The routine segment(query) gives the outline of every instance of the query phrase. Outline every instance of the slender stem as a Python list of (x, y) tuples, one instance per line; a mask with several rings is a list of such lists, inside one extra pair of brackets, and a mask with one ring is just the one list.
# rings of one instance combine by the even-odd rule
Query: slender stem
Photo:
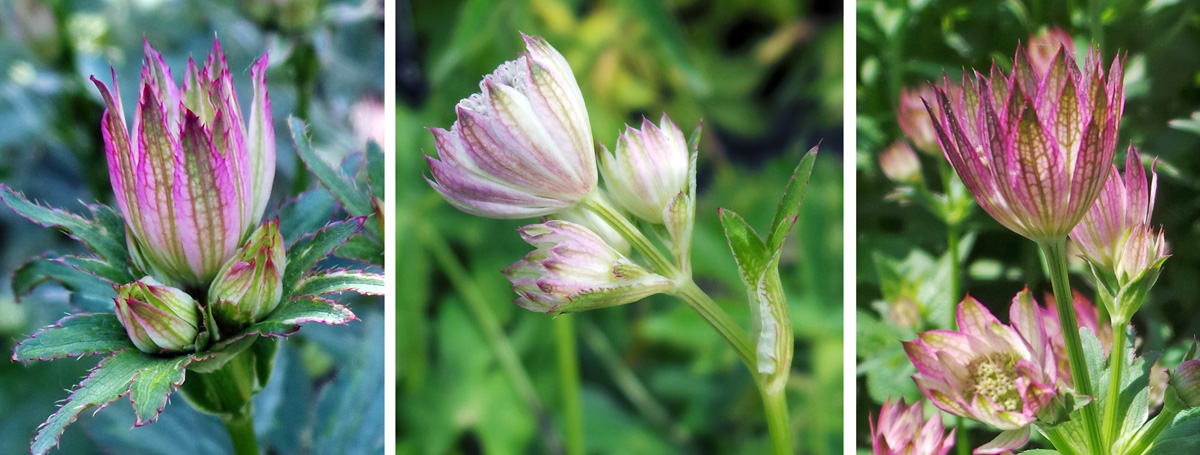
[(743, 330), (704, 292), (693, 281), (689, 280), (678, 290), (676, 295), (683, 300), (715, 329), (732, 346), (751, 373), (758, 379), (757, 360), (753, 343)]
[(765, 415), (775, 455), (792, 455), (793, 453), (785, 388), (780, 388), (773, 392), (767, 392), (765, 388), (760, 388), (765, 409)]
[(1038, 426), (1038, 428), (1060, 455), (1079, 455), (1061, 432), (1059, 427), (1050, 426), (1044, 427)]
[(1142, 455), (1157, 438), (1173, 421), (1175, 417), (1182, 409), (1175, 405), (1173, 400), (1167, 399), (1163, 410), (1156, 416), (1152, 420), (1148, 426), (1144, 427), (1145, 429), (1138, 433), (1135, 439), (1126, 452), (1129, 455)]
[(965, 417), (955, 417), (955, 425), (957, 429), (955, 436), (956, 453), (959, 455), (970, 455), (972, 450), (969, 436), (965, 427), (966, 419)]
[(617, 211), (601, 198), (594, 197), (587, 199), (584, 203), (586, 207), (603, 219), (629, 241), (631, 245), (649, 261), (655, 272), (674, 280), (679, 280), (680, 271), (645, 235), (624, 216)]
[(249, 404), (246, 407), (244, 412), (223, 415), (221, 419), (233, 443), (235, 455), (259, 455), (259, 450), (253, 420), (253, 406)]
[(1107, 446), (1111, 447), (1120, 435), (1119, 430), (1118, 407), (1122, 383), (1122, 377), (1126, 351), (1125, 345), (1127, 322), (1114, 320), (1112, 324), (1113, 339), (1111, 347), (1109, 384), (1103, 416), (1103, 428), (1104, 440)]
[[(1060, 238), (1042, 241), (1038, 244), (1044, 252), (1057, 305), (1062, 334), (1068, 355), (1069, 364), (1075, 389), (1080, 395), (1095, 396), (1079, 336), (1079, 327), (1077, 323), (1067, 268), (1066, 237)], [(1106, 453), (1100, 433), (1097, 405), (1093, 401), (1082, 408), (1082, 423), (1085, 428), (1092, 454)]]
[(958, 253), (960, 237), (959, 230), (959, 226), (957, 222), (947, 222), (947, 237), (950, 273), (950, 303), (949, 307), (950, 315), (950, 330), (957, 330), (957, 323), (955, 315), (957, 303), (962, 299), (962, 271)]
[(580, 397), (580, 381), (577, 348), (577, 341), (573, 315), (560, 315), (554, 321), (561, 387), (562, 393), (567, 455), (584, 455), (583, 421)]
[[(957, 177), (954, 171), (945, 159), (939, 161), (939, 170), (943, 185), (943, 190), (946, 203), (944, 213), (947, 230), (947, 248), (949, 256), (950, 276), (950, 286), (949, 325), (951, 330), (957, 330), (956, 308), (963, 296), (962, 266), (958, 252), (961, 235), (961, 228), (962, 218), (957, 212), (951, 213), (951, 208), (957, 205), (957, 196), (953, 186)], [(953, 420), (958, 431), (955, 434), (957, 455), (970, 455), (971, 447), (970, 436), (965, 426), (966, 418), (958, 417)]]

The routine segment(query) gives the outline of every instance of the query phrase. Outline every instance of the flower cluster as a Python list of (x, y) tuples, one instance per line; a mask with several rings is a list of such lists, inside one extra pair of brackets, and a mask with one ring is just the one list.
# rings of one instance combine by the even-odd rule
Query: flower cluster
[(953, 448), (954, 442), (955, 430), (945, 433), (940, 415), (931, 416), (927, 421), (924, 417), (924, 403), (915, 403), (911, 406), (906, 406), (903, 398), (894, 404), (889, 398), (883, 405), (877, 420), (871, 419), (870, 427), (873, 455), (945, 455)]

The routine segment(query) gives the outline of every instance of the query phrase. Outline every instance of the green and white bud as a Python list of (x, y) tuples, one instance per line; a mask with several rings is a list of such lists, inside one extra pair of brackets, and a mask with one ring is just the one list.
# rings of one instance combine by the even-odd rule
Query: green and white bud
[(282, 276), (286, 267), (285, 245), (278, 228), (278, 219), (262, 224), (250, 237), (246, 245), (239, 251), (221, 268), (209, 289), (208, 300), (215, 322), (224, 330), (234, 330), (246, 327), (263, 319), (277, 307), (283, 294)]
[(116, 314), (135, 346), (145, 352), (154, 354), (180, 352), (192, 347), (197, 336), (200, 318), (200, 307), (192, 297), (182, 290), (162, 284), (149, 275), (140, 280), (117, 287), (118, 296), (115, 300)]
[(600, 169), (609, 192), (617, 205), (642, 219), (655, 224), (664, 224), (664, 210), (682, 192), (686, 191), (689, 178), (689, 159), (688, 142), (679, 128), (664, 114), (658, 127), (644, 118), (641, 131), (627, 126), (626, 131), (619, 137), (615, 150), (611, 153), (606, 149), (601, 153)]

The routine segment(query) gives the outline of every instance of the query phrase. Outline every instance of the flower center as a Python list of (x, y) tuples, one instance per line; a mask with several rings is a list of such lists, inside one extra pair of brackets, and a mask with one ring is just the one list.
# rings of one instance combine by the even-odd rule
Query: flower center
[(1015, 368), (1016, 358), (1010, 355), (998, 355), (979, 358), (968, 365), (973, 383), (967, 388), (968, 396), (972, 396), (978, 394), (987, 397), (1007, 411), (1018, 411), (1023, 407), (1023, 402), (1015, 383), (1017, 376)]

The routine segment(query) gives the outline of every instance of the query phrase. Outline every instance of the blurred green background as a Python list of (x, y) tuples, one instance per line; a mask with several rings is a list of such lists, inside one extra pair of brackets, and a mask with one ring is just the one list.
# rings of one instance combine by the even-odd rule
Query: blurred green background
[[(857, 145), (856, 158), (858, 222), (856, 287), (858, 295), (858, 439), (861, 454), (869, 452), (867, 412), (876, 412), (886, 396), (919, 397), (909, 375), (914, 371), (897, 342), (915, 337), (915, 331), (886, 323), (879, 310), (887, 310), (880, 287), (903, 288), (922, 299), (916, 303), (927, 313), (951, 314), (947, 283), (946, 227), (923, 207), (884, 199), (896, 188), (880, 171), (877, 154), (902, 135), (895, 114), (900, 89), (947, 76), (961, 82), (962, 69), (986, 71), (994, 60), (1007, 72), (1018, 44), (1045, 27), (1057, 25), (1075, 38), (1077, 52), (1086, 51), (1089, 41), (1100, 45), (1106, 68), (1118, 52), (1127, 55), (1125, 70), (1126, 101), (1116, 160), (1123, 165), (1125, 148), (1131, 141), (1147, 160), (1158, 158), (1159, 185), (1153, 223), (1162, 225), (1172, 253), (1149, 300), (1133, 320), (1142, 342), (1140, 351), (1166, 351), (1165, 362), (1178, 357), (1177, 348), (1200, 332), (1200, 319), (1196, 316), (1200, 269), (1200, 183), (1200, 161), (1194, 159), (1200, 146), (1200, 3), (1186, 1), (1063, 1), (864, 1), (857, 4)], [(1038, 298), (1050, 291), (1035, 244), (1004, 229), (978, 208), (966, 223), (964, 291), (988, 305), (1004, 321), (1013, 294), (1028, 285)], [(1094, 296), (1081, 262), (1072, 262), (1072, 285), (1090, 298)], [(921, 155), (926, 177), (937, 191), (936, 165), (942, 157)], [(971, 434), (977, 446), (988, 433)]]
[[(183, 73), (189, 54), (203, 62), (217, 34), (226, 53), (244, 111), (250, 103), (249, 66), (254, 59), (268, 51), (272, 62), (266, 76), (274, 115), (278, 160), (272, 206), (315, 187), (293, 150), (285, 119), (291, 114), (306, 118), (316, 149), (331, 163), (363, 150), (368, 139), (382, 140), (384, 75), (383, 7), (375, 1), (245, 1), (115, 0), (106, 2), (54, 0), (7, 0), (0, 3), (0, 177), (0, 182), (50, 205), (79, 211), (84, 203), (113, 203), (99, 125), (103, 107), (90, 75), (109, 83), (109, 66), (114, 66), (126, 97), (127, 116), (132, 116), (145, 38), (160, 51), (178, 79)], [(361, 320), (344, 327), (307, 327), (282, 345), (271, 385), (256, 398), (256, 425), (265, 453), (292, 454), (382, 453), (383, 441), (383, 299), (361, 299), (348, 302)], [(119, 400), (94, 416), (88, 411), (65, 433), (59, 454), (120, 453), (140, 454), (231, 453), (232, 449), (220, 420), (196, 412), (177, 397), (155, 424), (132, 430), (133, 417), (128, 400)], [(22, 220), (5, 207), (0, 209), (0, 352), (9, 353), (18, 341), (72, 311), (64, 290), (48, 283), (16, 303), (8, 282), (15, 267), (46, 250), (65, 254), (83, 247), (59, 232)], [(37, 427), (96, 362), (98, 357), (23, 365), (4, 360), (0, 366), (0, 453), (25, 453)]]
[[(502, 269), (531, 250), (515, 232), (526, 221), (499, 221), (473, 217), (453, 209), (425, 183), (423, 154), (437, 154), (428, 127), (451, 127), (456, 102), (476, 92), (481, 78), (525, 49), (518, 31), (545, 37), (571, 64), (586, 100), (595, 140), (612, 147), (623, 126), (666, 113), (688, 134), (703, 118), (694, 255), (696, 281), (748, 330), (747, 298), (716, 217), (718, 206), (733, 209), (761, 230), (769, 223), (786, 182), (805, 151), (820, 142), (820, 155), (781, 269), (790, 304), (797, 347), (788, 391), (793, 437), (800, 454), (842, 453), (842, 62), (842, 7), (835, 2), (682, 0), (678, 1), (400, 1), (398, 4), (397, 224), (398, 242), (397, 322), (398, 454), (558, 454), (573, 443), (564, 433), (563, 391), (553, 318), (519, 309)], [(634, 304), (565, 316), (575, 319), (582, 390), (583, 442), (586, 453), (691, 454), (749, 454), (769, 451), (760, 399), (750, 377), (731, 348), (699, 317), (674, 297), (658, 296)]]

